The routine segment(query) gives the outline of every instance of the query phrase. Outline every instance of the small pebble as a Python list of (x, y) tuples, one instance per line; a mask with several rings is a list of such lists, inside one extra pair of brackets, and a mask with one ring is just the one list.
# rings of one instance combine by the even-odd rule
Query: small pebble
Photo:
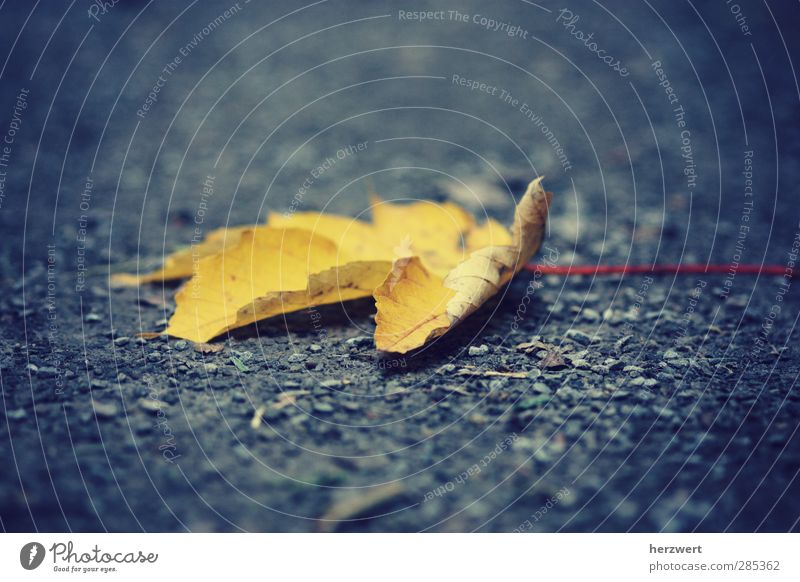
[(582, 312), (582, 316), (585, 320), (590, 321), (595, 321), (599, 320), (601, 316), (596, 310), (589, 308), (585, 308)]
[(319, 413), (326, 414), (332, 413), (334, 411), (334, 407), (330, 404), (326, 402), (316, 402), (313, 407), (314, 411)]
[(155, 413), (162, 409), (162, 405), (161, 401), (151, 398), (144, 398), (139, 400), (139, 406), (144, 410)]
[(479, 346), (470, 346), (468, 350), (468, 355), (472, 357), (481, 356), (485, 355), (489, 353), (489, 346), (483, 344)]
[(24, 409), (20, 408), (21, 409), (8, 410), (6, 413), (7, 418), (13, 420), (21, 420), (27, 418), (27, 413)]
[(548, 394), (550, 393), (550, 389), (546, 384), (539, 382), (533, 383), (532, 390), (535, 392), (542, 394)]
[(589, 335), (579, 330), (571, 329), (566, 332), (566, 337), (575, 341), (583, 345), (587, 345), (591, 343), (592, 339)]
[(92, 400), (92, 405), (95, 413), (98, 417), (105, 418), (111, 418), (115, 417), (118, 413), (118, 409), (115, 404), (98, 402), (99, 401)]
[(366, 347), (370, 346), (373, 341), (371, 337), (367, 336), (356, 336), (358, 337), (351, 338), (345, 341), (345, 345), (351, 348), (357, 348)]

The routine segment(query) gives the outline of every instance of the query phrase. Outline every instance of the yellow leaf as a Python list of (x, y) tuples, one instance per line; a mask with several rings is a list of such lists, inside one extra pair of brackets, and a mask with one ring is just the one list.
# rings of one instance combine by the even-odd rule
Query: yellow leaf
[[(457, 276), (448, 287), (441, 283), (473, 262), (487, 249), (497, 249), (498, 257), (509, 259), (516, 238), (493, 219), (479, 226), (467, 212), (453, 203), (416, 202), (409, 204), (388, 203), (372, 196), (372, 223), (348, 217), (302, 211), (289, 216), (270, 214), (266, 225), (214, 230), (201, 245), (170, 255), (160, 271), (130, 280), (135, 283), (192, 276), (176, 295), (176, 310), (164, 333), (200, 343), (260, 320), (322, 304), (335, 303), (374, 295), (378, 286), (398, 293), (404, 303), (397, 308), (395, 328), (414, 327), (397, 332), (404, 337), (434, 336), (452, 325), (457, 302), (463, 299)], [(392, 299), (391, 295), (379, 300), (379, 317), (384, 316)]]
[[(488, 244), (509, 244), (510, 236), (504, 227), (491, 219), (481, 226), (476, 226), (471, 216), (455, 204), (447, 203), (418, 202), (408, 205), (386, 203), (376, 196), (372, 196), (374, 220), (372, 224), (349, 217), (310, 212), (296, 213), (289, 217), (273, 213), (268, 216), (267, 226), (279, 228), (299, 228), (311, 231), (336, 243), (342, 255), (342, 260), (391, 260), (400, 256), (420, 255), (432, 270), (445, 272), (465, 257), (462, 243), (465, 239), (467, 252)], [(182, 248), (167, 256), (161, 269), (142, 275), (123, 273), (112, 275), (112, 285), (129, 286), (191, 277), (199, 261), (224, 250), (228, 246), (236, 246), (242, 233), (258, 226), (252, 225), (214, 229), (199, 243)]]
[(500, 245), (509, 245), (513, 244), (512, 237), (507, 228), (502, 225), (494, 219), (489, 218), (485, 223), (472, 229), (467, 236), (467, 248), (470, 252), (487, 246)]
[(176, 295), (176, 311), (165, 330), (167, 334), (197, 342), (205, 342), (229, 330), (247, 325), (261, 319), (313, 306), (369, 296), (391, 267), (391, 261), (355, 261), (339, 266), (341, 259), (337, 245), (328, 239), (306, 230), (258, 227), (242, 231), (238, 244), (199, 261), (193, 277)]
[(153, 282), (158, 282), (186, 278), (192, 276), (194, 267), (200, 259), (218, 253), (228, 246), (232, 246), (237, 244), (241, 235), (245, 230), (252, 229), (252, 226), (221, 228), (211, 231), (201, 243), (183, 248), (171, 254), (165, 259), (162, 267), (154, 272), (143, 275), (139, 275), (123, 273), (112, 275), (111, 284), (119, 286), (133, 286)]
[(335, 243), (339, 249), (341, 255), (340, 264), (351, 260), (386, 260), (391, 261), (396, 256), (393, 251), (393, 246), (388, 238), (382, 237), (372, 224), (349, 217), (334, 215), (328, 215), (316, 212), (298, 212), (289, 217), (271, 212), (268, 218), (267, 226), (277, 228), (293, 228), (306, 230), (325, 238)]
[(495, 240), (494, 244), (508, 244), (511, 235), (501, 224), (491, 220), (477, 227), (474, 220), (465, 210), (450, 202), (438, 203), (423, 201), (406, 204), (385, 202), (374, 194), (370, 197), (373, 217), (372, 224), (348, 217), (309, 212), (297, 213), (289, 217), (273, 213), (269, 216), (267, 224), (272, 227), (305, 229), (334, 241), (340, 249), (345, 260), (392, 260), (399, 257), (420, 256), (427, 268), (441, 274), (445, 274), (465, 258), (475, 242), (484, 243), (488, 240)]
[(430, 270), (440, 273), (444, 273), (464, 259), (466, 255), (465, 245), (467, 234), (476, 226), (473, 217), (460, 207), (450, 202), (440, 203), (425, 201), (404, 205), (383, 202), (378, 196), (372, 196), (373, 223), (378, 236), (396, 245), (406, 240), (407, 254), (419, 256)]
[[(374, 291), (377, 307), (375, 340), (377, 348), (381, 350), (404, 353), (419, 347), (448, 331), (481, 306), (515, 275), (539, 248), (544, 234), (551, 193), (545, 192), (541, 185), (541, 177), (531, 182), (516, 209), (510, 244), (491, 244), (478, 249), (443, 276), (429, 270), (415, 257), (397, 259), (383, 284)], [(479, 243), (496, 238), (501, 241), (503, 231), (490, 224), (474, 235), (474, 242)]]

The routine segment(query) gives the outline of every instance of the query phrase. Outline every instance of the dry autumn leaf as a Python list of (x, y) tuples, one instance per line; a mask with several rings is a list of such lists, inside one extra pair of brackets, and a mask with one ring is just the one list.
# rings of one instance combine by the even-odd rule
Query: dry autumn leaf
[[(381, 313), (381, 302), (395, 302), (392, 312), (397, 318), (388, 329), (379, 323), (380, 338), (376, 335), (379, 350), (408, 351), (455, 325), (443, 306), (464, 318), (495, 292), (484, 286), (471, 287), (469, 281), (484, 275), (501, 287), (539, 247), (548, 208), (538, 180), (532, 183), (519, 206), (512, 233), (491, 218), (479, 226), (471, 215), (454, 203), (415, 202), (411, 204), (388, 203), (372, 197), (373, 222), (313, 212), (296, 213), (290, 216), (271, 214), (265, 226), (240, 227), (212, 232), (207, 240), (192, 250), (183, 250), (168, 257), (162, 269), (140, 277), (116, 276), (118, 283), (139, 283), (192, 276), (176, 295), (176, 309), (165, 332), (200, 344), (231, 330), (266, 318), (319, 305), (340, 302), (375, 295), (379, 303), (379, 316), (385, 321), (386, 309)], [(399, 328), (404, 341), (388, 344), (382, 340)], [(496, 262), (495, 273), (478, 273)], [(422, 336), (418, 328), (439, 330)], [(419, 315), (428, 308), (425, 318)], [(420, 280), (431, 284), (420, 286)]]
[(162, 267), (154, 272), (143, 275), (121, 273), (112, 275), (111, 280), (112, 285), (121, 286), (133, 286), (146, 283), (166, 281), (192, 277), (194, 265), (202, 258), (218, 253), (227, 247), (238, 244), (241, 234), (246, 230), (254, 227), (240, 226), (238, 227), (219, 228), (210, 232), (202, 242), (196, 245), (183, 248), (171, 254), (166, 258)]
[(229, 330), (250, 324), (261, 319), (313, 306), (344, 301), (366, 296), (383, 280), (390, 265), (388, 261), (352, 261), (333, 241), (306, 230), (259, 227), (243, 232), (237, 245), (199, 261), (193, 277), (176, 295), (176, 310), (169, 323), (165, 333), (197, 342), (205, 342)]
[(530, 183), (516, 210), (510, 244), (491, 244), (477, 250), (443, 277), (430, 271), (417, 257), (400, 258), (394, 262), (392, 271), (383, 284), (374, 292), (377, 308), (375, 340), (379, 350), (404, 353), (419, 347), (448, 331), (481, 306), (515, 275), (539, 248), (544, 235), (551, 194), (544, 191), (539, 178)]

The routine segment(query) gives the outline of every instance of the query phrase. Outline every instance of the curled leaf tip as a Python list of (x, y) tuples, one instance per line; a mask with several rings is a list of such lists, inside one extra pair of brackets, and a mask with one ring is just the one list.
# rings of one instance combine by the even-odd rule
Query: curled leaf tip
[(444, 334), (476, 310), (501, 289), (526, 264), (539, 248), (545, 233), (547, 217), (552, 195), (543, 189), (540, 177), (531, 182), (516, 209), (510, 239), (501, 244), (491, 244), (477, 249), (443, 276), (430, 272), (418, 258), (395, 260), (391, 273), (374, 294), (378, 311), (376, 318), (376, 347), (381, 350), (403, 353), (416, 349)]

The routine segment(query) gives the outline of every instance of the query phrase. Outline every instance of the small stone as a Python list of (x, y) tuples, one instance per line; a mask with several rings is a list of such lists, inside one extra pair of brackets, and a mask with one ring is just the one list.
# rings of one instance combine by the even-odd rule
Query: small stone
[(130, 341), (130, 338), (126, 336), (122, 336), (115, 339), (114, 339), (113, 343), (118, 346), (122, 346), (126, 344)]
[(470, 346), (468, 350), (468, 355), (472, 357), (481, 356), (485, 355), (489, 353), (489, 346), (483, 344), (479, 346)]
[(517, 408), (521, 410), (526, 410), (537, 407), (545, 405), (550, 401), (550, 395), (539, 395), (531, 397), (524, 398), (517, 403)]
[(633, 376), (637, 376), (644, 372), (644, 369), (638, 366), (632, 365), (628, 365), (623, 368), (623, 372), (627, 373)]
[(453, 364), (445, 364), (441, 366), (436, 370), (436, 374), (442, 375), (454, 372), (456, 370), (456, 366)]
[(671, 418), (675, 416), (675, 413), (671, 409), (664, 407), (660, 408), (658, 407), (654, 407), (653, 411), (657, 414), (664, 418)]
[(686, 358), (679, 358), (670, 360), (669, 365), (674, 367), (683, 368), (687, 367), (691, 365), (691, 361)]
[(39, 367), (34, 364), (28, 364), (26, 369), (33, 373), (37, 373), (39, 371)]
[(139, 406), (144, 410), (149, 412), (156, 413), (163, 407), (161, 401), (151, 398), (144, 398), (139, 400)]
[(617, 351), (621, 351), (629, 342), (633, 337), (633, 335), (626, 335), (621, 338), (615, 343), (615, 347)]
[(599, 320), (601, 316), (596, 310), (590, 308), (586, 308), (581, 312), (583, 318), (588, 321), (595, 321)]
[(602, 364), (610, 370), (616, 370), (621, 368), (625, 365), (622, 361), (612, 358), (607, 358)]
[(630, 380), (628, 383), (629, 385), (639, 387), (644, 385), (645, 383), (645, 378), (640, 376)]
[(681, 357), (679, 353), (675, 350), (673, 349), (669, 349), (664, 352), (664, 356), (662, 356), (666, 359), (676, 359)]
[(322, 381), (319, 385), (323, 388), (330, 389), (340, 387), (342, 383), (339, 379), (327, 379)]
[(541, 382), (535, 382), (532, 387), (532, 391), (542, 394), (549, 394), (550, 392), (550, 388), (545, 384)]
[(246, 446), (240, 444), (232, 448), (234, 453), (240, 460), (244, 461), (248, 461), (252, 460), (252, 454)]
[(299, 363), (304, 362), (307, 358), (308, 357), (304, 354), (300, 353), (294, 353), (286, 360), (290, 363)]
[(372, 338), (368, 336), (356, 336), (358, 337), (351, 338), (345, 341), (345, 345), (350, 348), (357, 348), (368, 347), (372, 342)]
[(90, 313), (85, 316), (84, 321), (88, 323), (97, 322), (101, 321), (102, 319), (99, 314), (94, 313)]
[(211, 374), (215, 374), (217, 373), (219, 368), (217, 364), (209, 363), (205, 363), (204, 366), (206, 373)]
[(108, 387), (108, 382), (98, 379), (92, 379), (90, 383), (91, 388), (96, 389), (104, 389)]
[(21, 409), (8, 410), (6, 413), (7, 418), (13, 420), (22, 420), (27, 417), (27, 413), (24, 409), (20, 408)]
[(329, 414), (334, 411), (334, 407), (330, 404), (326, 402), (316, 402), (313, 407), (314, 411), (320, 413), (325, 414)]
[(468, 417), (468, 421), (476, 425), (485, 425), (487, 422), (487, 417), (479, 413), (475, 413)]
[(309, 347), (309, 351), (316, 353), (320, 352), (324, 349), (318, 344), (311, 344)]
[(536, 354), (541, 360), (540, 365), (550, 371), (560, 370), (566, 368), (566, 363), (559, 350), (557, 349), (553, 349), (551, 350), (542, 350)]
[(38, 371), (39, 375), (50, 377), (56, 376), (58, 374), (58, 370), (54, 367), (48, 366), (41, 366)]
[(361, 405), (357, 402), (353, 401), (345, 401), (341, 403), (341, 406), (347, 410), (352, 411), (357, 411), (361, 409)]
[(180, 350), (186, 349), (188, 347), (188, 343), (184, 340), (177, 340), (174, 345), (175, 349)]
[(579, 330), (571, 329), (566, 332), (566, 337), (575, 341), (583, 345), (587, 345), (591, 343), (592, 337), (585, 333)]
[(98, 402), (99, 401), (92, 400), (92, 405), (95, 413), (98, 417), (105, 418), (111, 418), (115, 417), (118, 413), (118, 409), (115, 404)]

